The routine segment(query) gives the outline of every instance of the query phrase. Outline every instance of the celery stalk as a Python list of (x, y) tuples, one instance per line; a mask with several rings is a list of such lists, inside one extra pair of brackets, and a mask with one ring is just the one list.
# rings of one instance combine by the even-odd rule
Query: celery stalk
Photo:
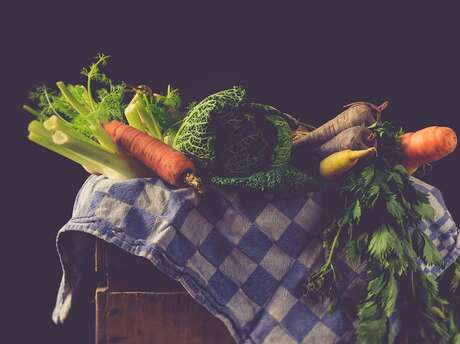
[(49, 131), (53, 132), (60, 131), (72, 137), (76, 140), (83, 142), (89, 145), (94, 147), (99, 150), (105, 150), (107, 153), (114, 154), (113, 150), (109, 150), (101, 144), (99, 144), (85, 136), (80, 133), (72, 128), (66, 121), (60, 119), (56, 116), (53, 116), (44, 122), (43, 127)]
[(74, 129), (70, 123), (63, 119), (55, 115), (53, 115), (43, 122), (43, 127), (47, 130), (51, 132), (56, 132), (54, 131), (60, 130), (66, 132), (70, 132), (75, 136), (77, 136), (80, 140), (87, 141), (93, 143), (94, 143), (94, 141)]
[(137, 109), (139, 105), (139, 98), (137, 93), (136, 93), (124, 111), (125, 118), (127, 119), (129, 125), (135, 128), (144, 132), (146, 132), (147, 131), (139, 116)]
[(105, 130), (102, 126), (99, 121), (95, 121), (89, 125), (89, 127), (95, 137), (102, 147), (113, 153), (119, 153), (120, 151), (117, 145), (111, 137)]
[(80, 139), (78, 131), (74, 137), (75, 131), (65, 131), (57, 130), (53, 135), (45, 128), (43, 124), (35, 120), (30, 123), (28, 128), (30, 140), (83, 166), (90, 170), (103, 174), (110, 178), (117, 179), (124, 179), (144, 177), (152, 175), (143, 165), (127, 155), (110, 153), (94, 142)]
[(29, 125), (28, 129), (29, 133), (28, 137), (31, 141), (36, 143), (79, 164), (84, 166), (89, 169), (100, 173), (104, 173), (104, 166), (87, 158), (76, 153), (62, 146), (57, 145), (53, 142), (51, 133), (44, 128), (42, 124), (37, 121), (32, 121)]
[(129, 124), (139, 130), (146, 132), (153, 137), (162, 140), (162, 135), (161, 128), (151, 114), (148, 114), (146, 110), (143, 105), (142, 99), (142, 95), (137, 92), (125, 110), (125, 116), (127, 119)]
[(75, 98), (62, 81), (60, 81), (56, 83), (56, 84), (61, 93), (62, 93), (69, 104), (78, 112), (83, 115), (87, 115), (89, 111), (88, 110), (84, 104), (82, 104), (76, 99)]
[[(108, 133), (107, 134), (98, 121), (93, 119), (87, 118), (89, 123), (90, 123), (89, 127), (93, 134), (97, 140), (103, 147), (112, 152), (115, 153), (119, 152), (118, 146), (116, 144), (112, 139)], [(59, 81), (56, 84), (60, 91), (64, 96), (69, 104), (77, 111), (84, 116), (90, 116), (91, 114), (88, 110), (86, 106), (78, 101), (72, 94), (68, 89), (63, 82)]]
[(97, 145), (90, 144), (84, 141), (82, 141), (68, 133), (61, 131), (56, 131), (52, 136), (53, 141), (55, 144), (64, 146), (79, 154), (90, 158), (117, 171), (120, 171), (120, 173), (128, 176), (132, 176), (134, 171), (138, 171), (141, 166), (135, 161), (125, 156), (120, 156), (120, 155), (108, 152)]
[(105, 171), (104, 167), (64, 147), (54, 144), (52, 140), (40, 135), (33, 132), (30, 132), (28, 136), (29, 140), (46, 148), (62, 156), (75, 162), (92, 171), (103, 174)]
[[(104, 66), (108, 58), (107, 56), (100, 54), (89, 69), (83, 69), (82, 73), (87, 76), (86, 87), (80, 84), (72, 85), (60, 81), (56, 83), (60, 94), (50, 93), (44, 85), (31, 94), (31, 99), (38, 102), (39, 111), (25, 105), (24, 110), (36, 116), (39, 121), (33, 121), (29, 126), (29, 139), (42, 146), (74, 161), (93, 171), (117, 178), (130, 178), (150, 176), (151, 172), (142, 164), (130, 155), (122, 151), (103, 127), (104, 123), (111, 118), (118, 116), (122, 105), (123, 90), (119, 86), (113, 86), (111, 81), (100, 71), (99, 66)], [(92, 80), (100, 81), (108, 87), (97, 89), (97, 99), (93, 98)], [(136, 113), (139, 123), (144, 127), (140, 118)], [(66, 121), (69, 117), (71, 122)]]
[(152, 136), (160, 140), (164, 139), (163, 138), (162, 135), (161, 130), (158, 124), (152, 117), (148, 115), (142, 107), (138, 107), (137, 110), (139, 116), (144, 124), (151, 135)]
[[(89, 138), (75, 130), (68, 122), (61, 118), (57, 116), (53, 115), (43, 123), (46, 130), (53, 131), (53, 132), (59, 130), (63, 131), (67, 133), (71, 133), (74, 137), (78, 137), (79, 140), (86, 141), (90, 143), (97, 144)], [(90, 128), (100, 143), (101, 147), (112, 153), (120, 153), (119, 148), (106, 131), (102, 127), (97, 121), (94, 121), (94, 124), (90, 125)]]
[(28, 127), (28, 131), (31, 132), (36, 133), (36, 134), (50, 139), (51, 141), (51, 133), (43, 127), (45, 126), (37, 120), (33, 120), (33, 121), (29, 123)]
[(147, 129), (150, 135), (162, 141), (163, 139), (162, 133), (159, 125), (152, 115), (147, 113), (144, 107), (141, 99), (140, 98), (136, 101), (135, 106), (135, 110), (143, 123)]
[(27, 105), (23, 105), (22, 108), (31, 114), (38, 118), (40, 118), (42, 116), (39, 112)]

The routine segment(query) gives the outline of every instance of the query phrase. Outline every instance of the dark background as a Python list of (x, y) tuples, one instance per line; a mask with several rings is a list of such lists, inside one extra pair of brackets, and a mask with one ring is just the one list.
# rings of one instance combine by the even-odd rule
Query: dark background
[[(30, 338), (49, 343), (87, 343), (91, 337), (91, 313), (87, 309), (79, 323), (56, 328), (50, 318), (61, 274), (55, 243), (56, 232), (69, 219), (75, 195), (87, 175), (76, 165), (27, 141), (26, 127), (31, 118), (19, 107), (26, 101), (27, 92), (37, 85), (52, 85), (59, 80), (70, 82), (78, 80), (81, 67), (88, 65), (99, 51), (113, 56), (107, 71), (114, 80), (148, 84), (155, 89), (164, 90), (168, 83), (180, 89), (186, 100), (199, 99), (215, 91), (237, 84), (246, 86), (249, 97), (259, 102), (271, 104), (312, 124), (319, 124), (337, 114), (343, 105), (359, 99), (379, 103), (389, 98), (391, 103), (383, 117), (411, 131), (429, 125), (447, 125), (460, 132), (459, 101), (460, 60), (458, 11), (443, 5), (428, 7), (416, 2), (402, 6), (381, 5), (372, 7), (363, 3), (301, 7), (271, 6), (262, 1), (251, 8), (234, 3), (224, 6), (170, 6), (125, 2), (119, 5), (101, 1), (88, 4), (82, 2), (54, 4), (41, 2), (20, 3), (1, 9), (0, 33), (2, 148), (1, 208), (2, 222), (1, 254), (2, 318), (1, 342), (11, 334), (15, 343), (28, 343)], [(441, 189), (455, 219), (460, 218), (458, 183), (459, 151), (435, 165), (433, 171), (423, 178)]]

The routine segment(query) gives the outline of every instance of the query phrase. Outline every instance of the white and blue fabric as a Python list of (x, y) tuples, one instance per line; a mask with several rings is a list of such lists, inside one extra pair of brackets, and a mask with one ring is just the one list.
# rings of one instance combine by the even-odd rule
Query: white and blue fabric
[[(55, 323), (63, 322), (71, 306), (72, 296), (78, 286), (82, 267), (93, 238), (97, 237), (130, 253), (150, 260), (156, 268), (181, 283), (191, 296), (215, 316), (222, 320), (238, 343), (355, 343), (355, 316), (351, 310), (358, 300), (365, 281), (363, 266), (352, 266), (340, 255), (336, 263), (345, 279), (339, 304), (332, 313), (327, 311), (327, 304), (302, 298), (302, 286), (309, 274), (317, 269), (324, 260), (320, 233), (331, 216), (321, 192), (290, 199), (270, 197), (246, 198), (237, 193), (211, 187), (205, 195), (197, 195), (189, 188), (171, 189), (158, 179), (135, 179), (121, 182), (107, 179), (101, 176), (90, 176), (82, 187), (75, 202), (72, 218), (58, 233), (57, 244), (63, 270), (63, 275), (53, 316)], [(438, 189), (414, 178), (413, 182), (419, 190), (427, 192), (436, 214), (434, 221), (421, 223), (420, 227), (433, 241), (443, 256), (445, 269), (460, 256), (459, 232)], [(427, 273), (440, 274), (441, 268), (424, 267)], [(392, 332), (398, 333), (397, 312), (393, 320)]]

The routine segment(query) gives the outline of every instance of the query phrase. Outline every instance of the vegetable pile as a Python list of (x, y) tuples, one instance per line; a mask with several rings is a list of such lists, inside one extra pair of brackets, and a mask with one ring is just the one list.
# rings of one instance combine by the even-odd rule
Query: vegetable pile
[[(388, 103), (377, 106), (362, 102), (354, 104), (335, 118), (311, 132), (297, 134), (294, 138), (296, 147), (308, 146), (311, 153), (320, 159), (319, 172), (323, 179), (336, 181), (328, 185), (339, 192), (337, 210), (332, 221), (323, 234), (323, 245), (327, 253), (327, 259), (321, 267), (309, 276), (304, 286), (305, 296), (316, 299), (328, 299), (332, 308), (340, 301), (341, 287), (344, 278), (336, 264), (336, 256), (342, 252), (351, 264), (366, 264), (367, 286), (357, 310), (357, 333), (360, 343), (392, 343), (396, 341), (408, 343), (460, 343), (460, 310), (458, 306), (459, 296), (460, 266), (457, 262), (446, 274), (452, 276), (440, 286), (436, 278), (422, 272), (422, 263), (429, 266), (442, 265), (442, 258), (431, 240), (417, 227), (421, 219), (433, 220), (434, 212), (426, 195), (414, 189), (409, 177), (416, 169), (424, 164), (439, 160), (455, 150), (457, 143), (457, 137), (452, 129), (444, 127), (429, 127), (413, 133), (405, 133), (401, 130), (397, 130), (388, 122), (381, 122), (381, 113)], [(398, 338), (393, 338), (390, 329), (390, 319), (394, 314), (397, 306), (399, 311), (401, 331)]]
[[(380, 118), (388, 102), (378, 106), (365, 102), (352, 103), (338, 116), (316, 129), (268, 105), (248, 102), (244, 88), (234, 87), (211, 95), (189, 105), (187, 111), (182, 110), (181, 98), (177, 90), (168, 87), (165, 95), (154, 93), (149, 87), (114, 83), (100, 70), (108, 61), (107, 55), (98, 55), (94, 63), (82, 72), (86, 79), (84, 84), (68, 84), (57, 82), (57, 91), (41, 86), (29, 95), (36, 107), (25, 105), (24, 109), (36, 117), (28, 127), (30, 140), (83, 166), (87, 171), (118, 179), (150, 177), (154, 174), (173, 187), (191, 186), (199, 193), (205, 192), (204, 182), (223, 187), (233, 187), (291, 196), (324, 188), (340, 193), (332, 221), (323, 234), (323, 241), (328, 257), (320, 269), (310, 275), (304, 286), (306, 297), (330, 299), (332, 308), (340, 299), (342, 276), (336, 265), (336, 256), (343, 251), (350, 262), (366, 265), (367, 287), (357, 310), (357, 335), (361, 343), (391, 343), (395, 341), (410, 343), (460, 343), (460, 262), (455, 263), (437, 279), (422, 272), (422, 265), (442, 265), (442, 258), (431, 240), (417, 227), (422, 219), (431, 220), (435, 214), (426, 195), (415, 190), (409, 176), (422, 166), (441, 159), (454, 151), (457, 144), (456, 134), (451, 128), (434, 126), (413, 132), (405, 132)], [(401, 322), (399, 338), (393, 338), (388, 325), (397, 308)], [(300, 151), (304, 163), (301, 169), (292, 156)], [(131, 96), (129, 103), (124, 102), (127, 96)]]
[(440, 254), (432, 242), (417, 226), (421, 218), (432, 220), (434, 213), (425, 194), (415, 190), (410, 181), (408, 172), (400, 163), (402, 156), (399, 146), (401, 132), (394, 129), (389, 122), (375, 124), (370, 127), (379, 138), (379, 156), (363, 164), (350, 173), (340, 185), (341, 203), (332, 223), (324, 233), (324, 245), (328, 252), (328, 258), (318, 271), (310, 276), (305, 286), (306, 294), (314, 297), (323, 296), (337, 302), (342, 277), (335, 266), (334, 259), (339, 251), (344, 251), (348, 259), (354, 264), (366, 262), (368, 281), (367, 290), (358, 309), (358, 337), (362, 343), (385, 343), (394, 341), (389, 330), (390, 319), (397, 305), (401, 311), (401, 335), (410, 338), (409, 343), (449, 343), (459, 339), (458, 330), (453, 319), (453, 309), (449, 308), (448, 302), (439, 295), (437, 283), (435, 278), (422, 273), (419, 260), (428, 265), (441, 265), (442, 261)]
[(293, 147), (291, 123), (298, 123), (295, 119), (268, 105), (247, 102), (245, 98), (245, 90), (240, 87), (235, 87), (209, 96), (194, 106), (186, 116), (176, 136), (174, 143), (174, 148), (193, 158), (206, 173), (210, 182), (218, 186), (241, 187), (257, 191), (270, 192), (288, 196), (317, 189), (319, 185), (317, 179), (296, 168), (290, 164), (291, 151)]
[[(146, 86), (133, 87), (123, 84), (116, 85), (100, 69), (107, 64), (108, 56), (101, 54), (96, 57), (96, 61), (87, 69), (83, 69), (82, 73), (86, 78), (86, 84), (66, 84), (60, 81), (56, 83), (59, 92), (49, 90), (44, 86), (38, 88), (30, 94), (30, 99), (37, 104), (35, 109), (25, 104), (23, 108), (37, 118), (28, 127), (30, 140), (76, 162), (92, 173), (103, 174), (109, 178), (122, 179), (149, 177), (153, 172), (173, 186), (183, 186), (187, 184), (195, 188), (198, 192), (203, 192), (203, 185), (196, 172), (193, 162), (167, 145), (172, 142), (183, 115), (180, 110), (181, 100), (177, 91), (168, 87), (166, 95), (155, 94)], [(125, 94), (134, 92), (134, 96), (127, 106), (123, 103)], [(122, 124), (126, 120), (129, 126)]]

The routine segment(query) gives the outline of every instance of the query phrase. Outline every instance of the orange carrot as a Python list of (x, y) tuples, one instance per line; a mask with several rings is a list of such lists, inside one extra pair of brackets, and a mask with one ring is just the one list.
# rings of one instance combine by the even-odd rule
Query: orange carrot
[(426, 163), (437, 161), (454, 151), (457, 145), (457, 138), (456, 134), (452, 129), (447, 127), (431, 126), (415, 132), (409, 132), (404, 134), (400, 137), (401, 141), (401, 149), (404, 156), (403, 163), (409, 173), (413, 173), (417, 168)]
[[(186, 184), (193, 186), (194, 182), (198, 183), (195, 176), (196, 169), (193, 163), (185, 155), (156, 139), (141, 131), (117, 121), (114, 120), (104, 125), (105, 130), (107, 131), (114, 141), (152, 170), (156, 174), (165, 181), (171, 185), (176, 186), (183, 186)], [(201, 192), (197, 185), (196, 190)]]

